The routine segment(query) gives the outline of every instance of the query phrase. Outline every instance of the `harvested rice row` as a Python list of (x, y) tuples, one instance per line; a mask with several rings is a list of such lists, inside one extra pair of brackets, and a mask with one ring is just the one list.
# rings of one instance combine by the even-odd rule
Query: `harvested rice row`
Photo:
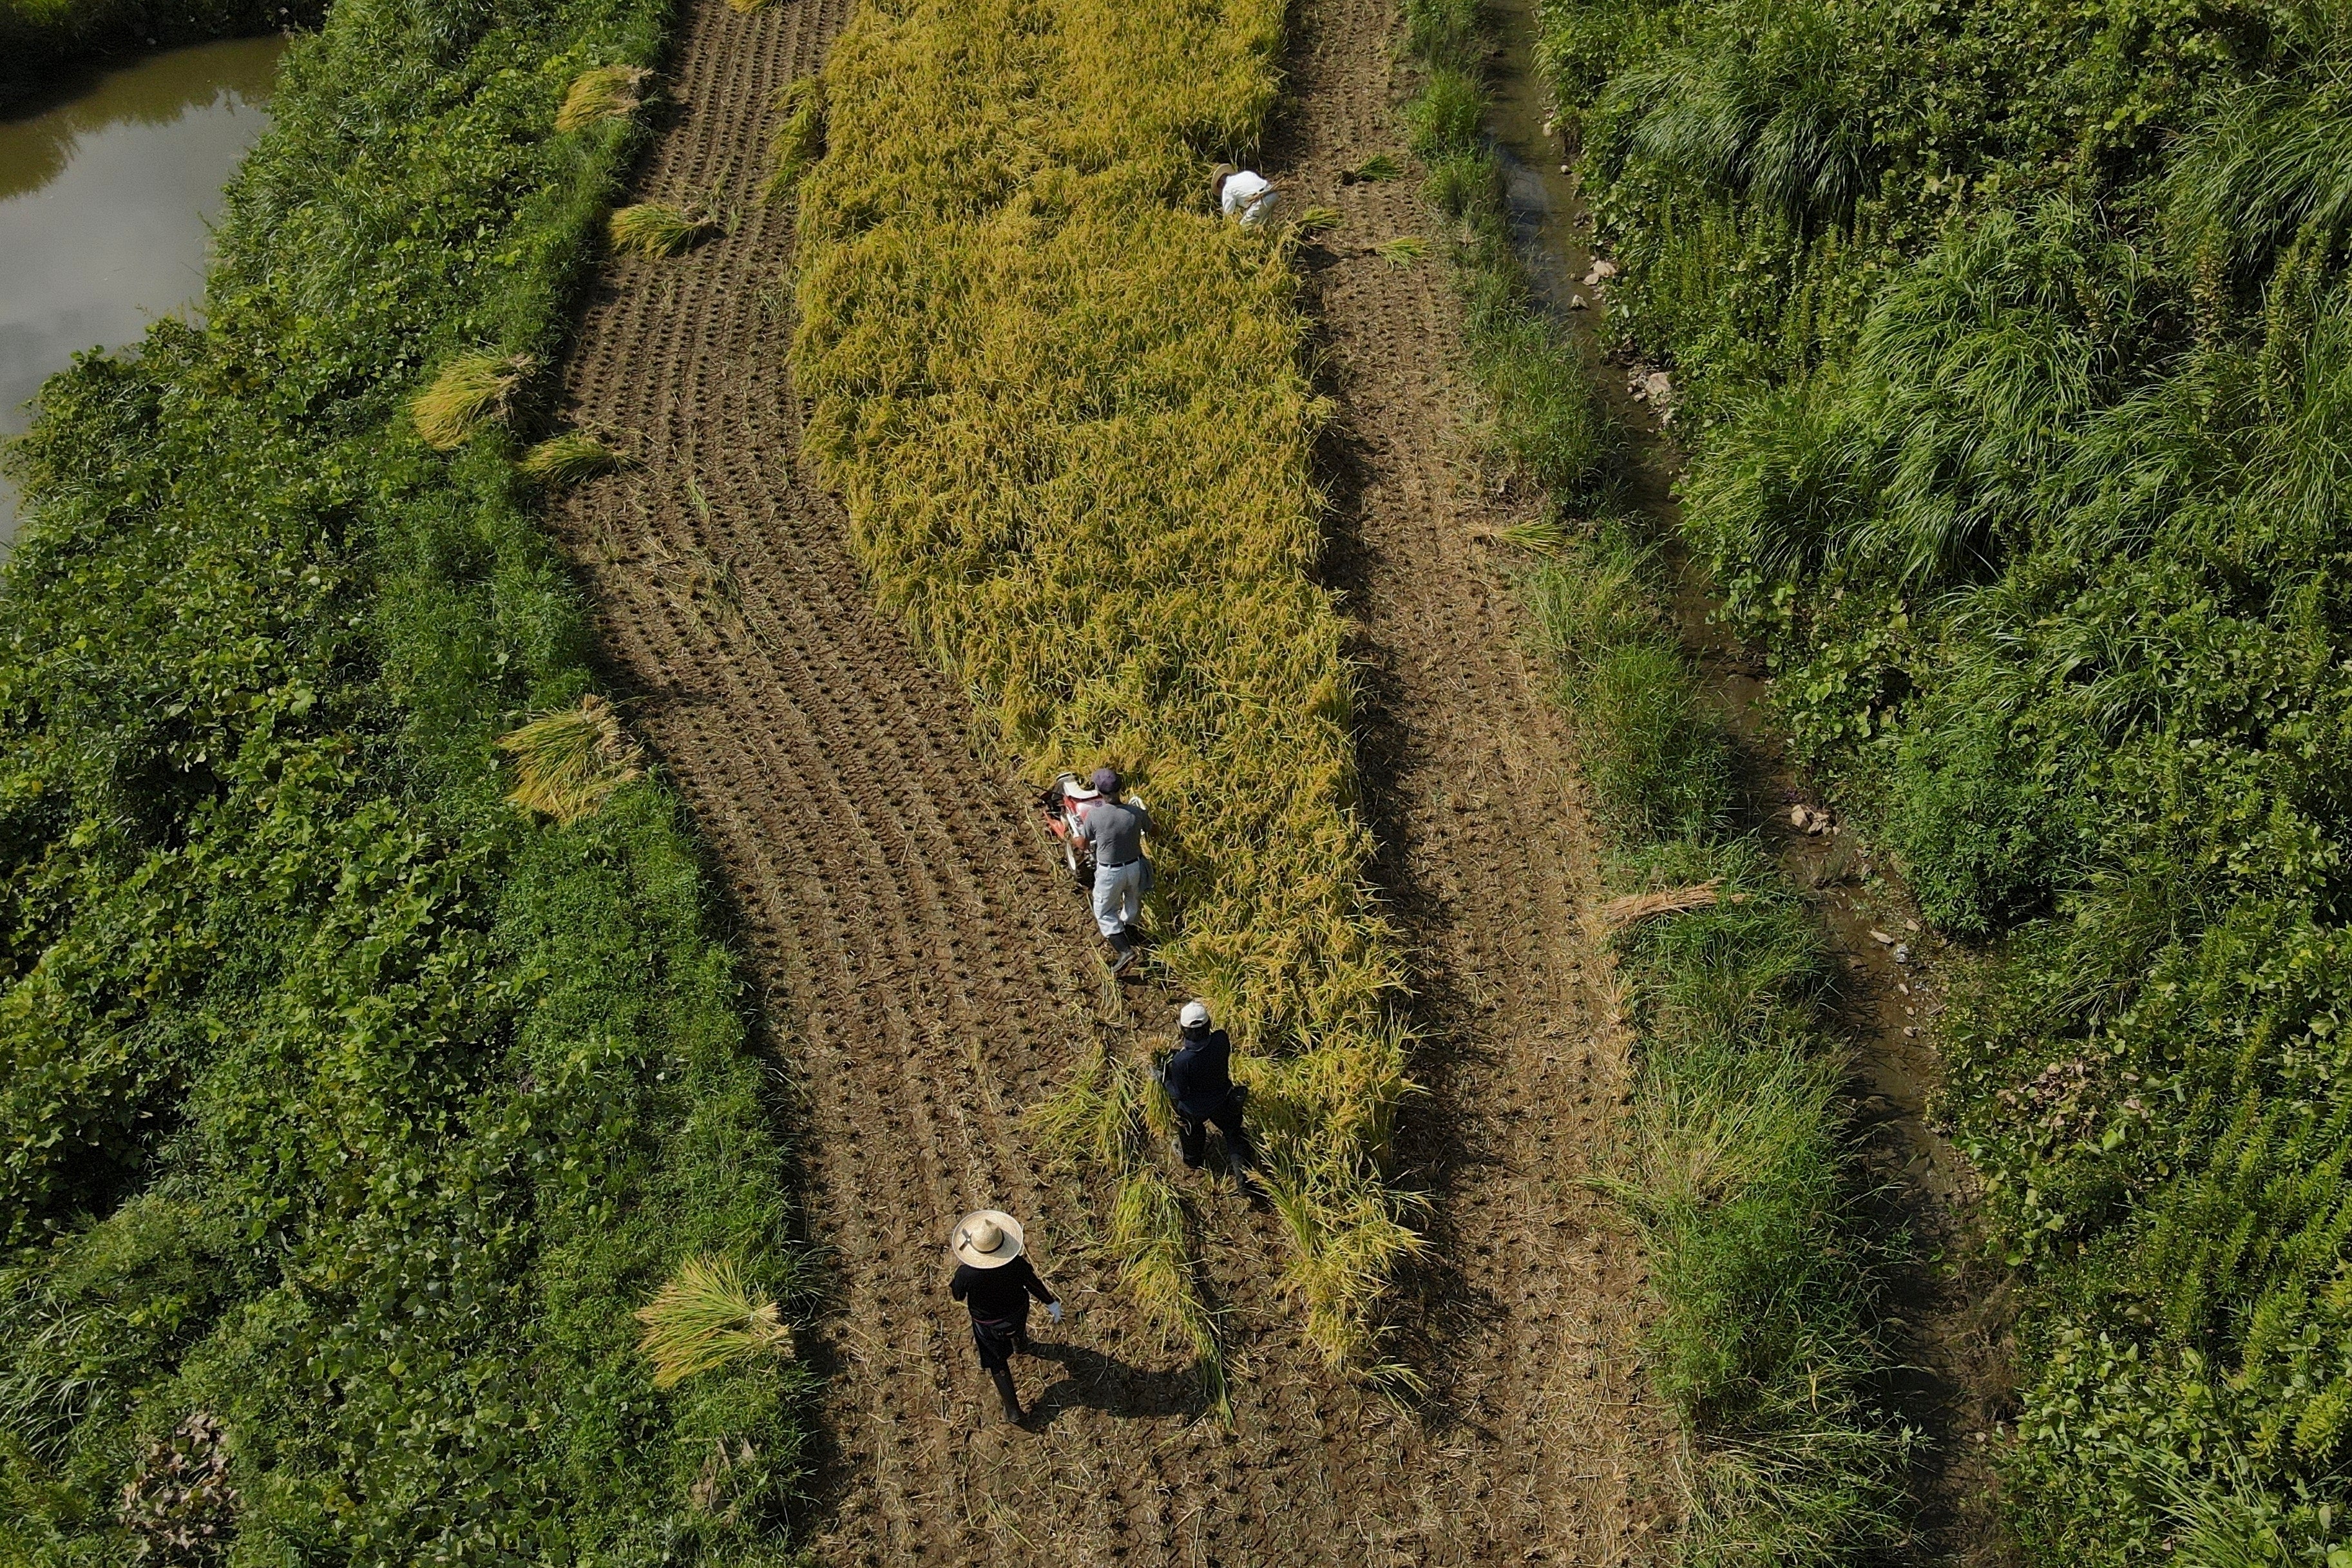
[[(1396, 1106), (1406, 1091), (1400, 958), (1364, 880), (1370, 840), (1354, 815), (1353, 682), (1334, 605), (1308, 576), (1322, 544), (1309, 447), (1325, 412), (1303, 374), (1294, 279), (1281, 239), (1220, 224), (1204, 201), (1211, 164), (1248, 153), (1275, 99), (1282, 9), (1276, 0), (899, 0), (866, 8), (838, 41), (819, 89), (797, 91), (786, 168), (823, 150), (802, 181), (795, 372), (813, 402), (807, 449), (846, 504), (856, 547), (882, 601), (977, 698), (1033, 778), (1109, 761), (1128, 773), (1160, 821), (1160, 953), (1179, 982), (1232, 1022), (1296, 1253), (1286, 1279), (1327, 1356), (1370, 1365), (1380, 1298), (1396, 1260), (1419, 1244), (1381, 1178)], [(1176, 1331), (1204, 1322), (1168, 1265), (1181, 1208), (1151, 1194), (1131, 1063), (1099, 1063), (1073, 1089), (1057, 1127), (1122, 1178), (1117, 1246), (1139, 1292)]]

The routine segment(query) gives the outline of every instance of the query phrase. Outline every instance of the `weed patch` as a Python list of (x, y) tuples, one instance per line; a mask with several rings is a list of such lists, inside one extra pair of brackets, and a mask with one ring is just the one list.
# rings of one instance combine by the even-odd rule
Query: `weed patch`
[(1475, 33), (1431, 8), (1412, 14), (1433, 68), (1411, 128), (1431, 167), (1426, 195), (1465, 230), (1454, 252), (1473, 365), (1495, 414), (1491, 437), (1501, 455), (1547, 492), (1547, 512), (1504, 535), (1533, 554), (1521, 584), (1584, 770), (1614, 842), (1607, 871), (1618, 893), (1604, 908), (1639, 1047), (1627, 1146), (1600, 1184), (1616, 1197), (1649, 1247), (1660, 1311), (1648, 1342), (1652, 1382), (1681, 1415), (1693, 1451), (1683, 1559), (1695, 1564), (1848, 1563), (1902, 1542), (1908, 1436), (1876, 1404), (1888, 1360), (1869, 1328), (1876, 1277), (1870, 1240), (1846, 1217), (1855, 1194), (1840, 1105), (1844, 1063), (1820, 1015), (1827, 972), (1811, 918), (1759, 848), (1727, 829), (1733, 760), (1669, 621), (1651, 550), (1609, 512), (1621, 489), (1622, 449), (1570, 331), (1536, 301), (1510, 242), (1496, 157), (1483, 142), (1484, 97), (1473, 67)]
[(2032, 1558), (2071, 1563), (2351, 1561), (2352, 1363), (2337, 1287), (2352, 1263), (2337, 1213), (2337, 1130), (2352, 1123), (2342, 1020), (2352, 1005), (2347, 580), (2347, 54), (2339, 14), (2281, 5), (2156, 21), (2142, 9), (2095, 16), (1997, 0), (1954, 19), (1905, 0), (1863, 7), (1548, 3), (1546, 51), (1617, 276), (1606, 298), (1610, 332), (1675, 372), (1677, 430), (1691, 446), (1685, 532), (1773, 668), (1772, 696), (1798, 748), (1890, 848), (1935, 925), (1976, 947), (1941, 1034), (1958, 1139), (1987, 1180), (1996, 1256), (2020, 1271), (2020, 1414), (2002, 1447), (2018, 1531)]

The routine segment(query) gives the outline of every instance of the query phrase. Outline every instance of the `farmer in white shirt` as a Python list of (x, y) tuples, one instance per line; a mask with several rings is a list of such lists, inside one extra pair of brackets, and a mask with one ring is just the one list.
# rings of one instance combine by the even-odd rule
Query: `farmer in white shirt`
[(1236, 220), (1244, 226), (1257, 226), (1270, 221), (1278, 196), (1271, 183), (1254, 171), (1239, 170), (1225, 175), (1219, 184), (1219, 201), (1223, 216)]

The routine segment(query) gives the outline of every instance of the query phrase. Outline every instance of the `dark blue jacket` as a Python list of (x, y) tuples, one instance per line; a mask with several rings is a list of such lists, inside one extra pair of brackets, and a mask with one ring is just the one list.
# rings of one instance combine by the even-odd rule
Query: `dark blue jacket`
[(1230, 1074), (1231, 1042), (1223, 1029), (1210, 1029), (1198, 1036), (1180, 1035), (1180, 1046), (1161, 1068), (1161, 1082), (1181, 1113), (1193, 1119), (1212, 1115), (1223, 1109), (1234, 1091)]

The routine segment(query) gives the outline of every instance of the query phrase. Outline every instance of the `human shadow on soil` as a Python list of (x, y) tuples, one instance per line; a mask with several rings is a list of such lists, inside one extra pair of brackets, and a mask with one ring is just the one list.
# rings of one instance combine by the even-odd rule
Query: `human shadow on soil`
[(1196, 1370), (1189, 1364), (1162, 1372), (1134, 1367), (1103, 1352), (1066, 1342), (1034, 1342), (1032, 1356), (1057, 1364), (1062, 1375), (1029, 1399), (1031, 1429), (1043, 1430), (1071, 1409), (1094, 1408), (1118, 1419), (1204, 1418), (1212, 1408)]

